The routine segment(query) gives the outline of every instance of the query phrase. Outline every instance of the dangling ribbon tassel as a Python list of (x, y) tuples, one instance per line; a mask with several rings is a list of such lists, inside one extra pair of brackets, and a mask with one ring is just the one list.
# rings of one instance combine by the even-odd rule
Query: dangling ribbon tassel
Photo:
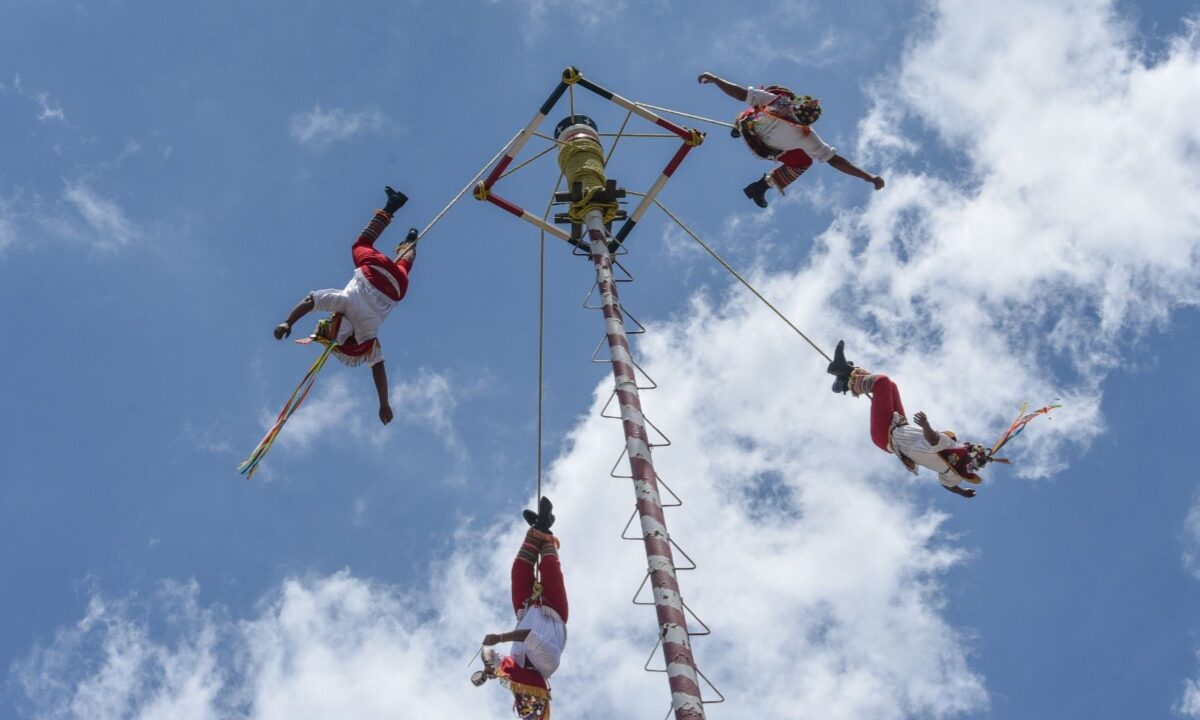
[(1009, 463), (1008, 458), (999, 458), (993, 457), (1000, 449), (1024, 430), (1027, 424), (1038, 416), (1045, 415), (1057, 408), (1062, 408), (1061, 404), (1052, 404), (1026, 414), (1027, 403), (1023, 403), (1017, 417), (988, 453), (989, 458), (995, 462)]
[(252, 478), (259, 464), (274, 443), (280, 431), (284, 425), (300, 406), (311, 389), (318, 373), (324, 365), (333, 350), (337, 347), (337, 343), (329, 343), (308, 371), (284, 406), (273, 425), (250, 455), (238, 468), (239, 473), (246, 475), (247, 479)]

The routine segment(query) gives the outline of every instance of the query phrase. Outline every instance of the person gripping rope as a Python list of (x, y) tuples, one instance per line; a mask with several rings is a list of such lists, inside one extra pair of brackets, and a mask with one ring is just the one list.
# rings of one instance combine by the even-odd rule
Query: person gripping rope
[(992, 458), (987, 448), (977, 443), (959, 443), (954, 432), (934, 430), (924, 412), (917, 412), (913, 417), (916, 428), (909, 424), (897, 385), (887, 376), (868, 372), (845, 359), (843, 340), (839, 342), (827, 371), (836, 377), (833, 387), (835, 393), (849, 392), (855, 397), (865, 394), (871, 394), (870, 432), (873, 442), (882, 450), (896, 455), (909, 471), (916, 473), (918, 465), (933, 470), (946, 490), (966, 498), (973, 498), (977, 492), (972, 488), (962, 488), (963, 481), (978, 485), (982, 480), (978, 473)]
[(394, 418), (389, 402), (386, 371), (380, 343), (377, 336), (380, 326), (392, 310), (407, 295), (409, 276), (416, 254), (417, 228), (410, 228), (404, 241), (397, 246), (395, 261), (373, 247), (376, 241), (392, 220), (394, 213), (408, 201), (406, 195), (385, 186), (387, 201), (384, 208), (377, 211), (351, 248), (355, 271), (346, 288), (318, 290), (309, 293), (293, 309), (285, 321), (275, 327), (274, 335), (279, 341), (289, 336), (295, 322), (314, 310), (325, 311), (333, 314), (329, 322), (322, 321), (312, 339), (338, 343), (333, 354), (346, 365), (366, 364), (370, 366), (379, 401), (379, 419), (385, 425)]
[(763, 88), (743, 87), (705, 71), (698, 78), (698, 83), (715, 85), (727, 95), (737, 100), (748, 103), (750, 107), (737, 116), (733, 136), (741, 137), (755, 156), (780, 163), (775, 169), (745, 187), (743, 192), (761, 208), (767, 208), (766, 192), (772, 186), (782, 194), (785, 188), (807, 171), (815, 159), (844, 173), (871, 183), (877, 191), (885, 186), (883, 178), (863, 171), (840, 155), (810, 128), (823, 114), (819, 99), (806, 95), (797, 95), (783, 86), (768, 86)]
[[(567, 638), (568, 602), (558, 553), (559, 541), (550, 530), (555, 520), (549, 498), (541, 497), (537, 513), (525, 509), (524, 517), (530, 526), (513, 563), (511, 575), (511, 599), (517, 621), (515, 630), (503, 633), (489, 633), (484, 638), (482, 655), (484, 669), (473, 674), (472, 682), (479, 687), (490, 679), (498, 679), (513, 693), (515, 714), (522, 720), (549, 720), (551, 699), (549, 678), (558, 669)], [(510, 653), (497, 664), (493, 645), (511, 641)], [(535, 574), (535, 565), (540, 576), (540, 583)]]

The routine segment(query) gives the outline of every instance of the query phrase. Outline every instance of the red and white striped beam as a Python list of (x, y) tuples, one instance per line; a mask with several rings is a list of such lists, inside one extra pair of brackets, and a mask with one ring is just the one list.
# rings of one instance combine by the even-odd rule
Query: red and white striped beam
[(654, 201), (691, 149), (699, 144), (688, 141), (683, 144), (668, 163), (662, 173), (632, 213), (618, 231), (609, 247), (610, 252), (615, 251), (635, 227), (637, 223)]
[(578, 244), (571, 239), (569, 233), (554, 225), (548, 223), (540, 217), (533, 214), (512, 202), (488, 190), (482, 182), (476, 186), (473, 194), (476, 199), (486, 201), (535, 226), (540, 230), (573, 244)]

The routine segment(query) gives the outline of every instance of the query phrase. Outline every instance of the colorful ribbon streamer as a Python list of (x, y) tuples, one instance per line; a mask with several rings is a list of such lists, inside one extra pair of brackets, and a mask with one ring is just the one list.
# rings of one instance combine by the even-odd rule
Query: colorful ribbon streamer
[(238, 467), (239, 473), (246, 475), (247, 479), (252, 478), (260, 463), (274, 443), (282, 427), (303, 402), (315, 381), (317, 373), (321, 370), (332, 351), (337, 347), (337, 343), (329, 343), (308, 371), (284, 406), (275, 422), (247, 459)]
[(1017, 417), (994, 445), (988, 453), (989, 457), (998, 462), (1007, 462), (1007, 460), (993, 457), (1003, 446), (1022, 432), (1027, 424), (1038, 416), (1045, 415), (1054, 410), (1063, 406), (1059, 404), (1054, 404), (1043, 407), (1030, 413), (1026, 413), (1027, 403), (1022, 403)]

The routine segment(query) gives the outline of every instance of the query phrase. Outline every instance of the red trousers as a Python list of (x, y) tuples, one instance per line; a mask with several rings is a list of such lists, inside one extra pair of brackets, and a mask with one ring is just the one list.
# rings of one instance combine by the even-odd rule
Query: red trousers
[(872, 404), (870, 416), (870, 425), (871, 437), (875, 444), (883, 450), (890, 452), (888, 447), (893, 414), (897, 412), (906, 417), (900, 394), (898, 389), (893, 381), (885, 375), (876, 375), (872, 389)]
[[(540, 579), (543, 590), (541, 603), (555, 610), (565, 624), (568, 619), (568, 601), (559, 559), (555, 554), (541, 555), (539, 563)], [(535, 581), (534, 568), (530, 563), (518, 557), (514, 561), (511, 574), (512, 600), (514, 612), (519, 613), (533, 594)]]
[(813, 160), (807, 153), (799, 149), (792, 149), (783, 153), (776, 158), (781, 164), (771, 172), (772, 181), (777, 190), (782, 191), (785, 187), (798, 178), (812, 165)]

